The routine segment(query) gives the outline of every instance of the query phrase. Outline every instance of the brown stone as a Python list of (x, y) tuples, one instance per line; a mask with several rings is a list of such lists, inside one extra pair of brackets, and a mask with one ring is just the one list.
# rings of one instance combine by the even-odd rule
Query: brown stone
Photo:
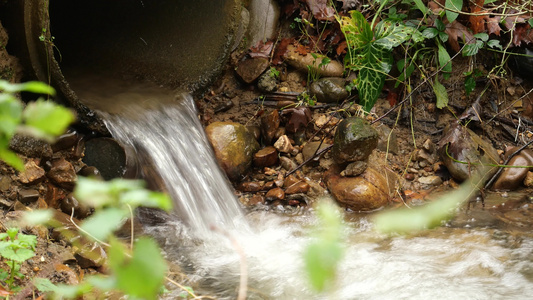
[(256, 167), (260, 167), (260, 168), (272, 166), (278, 163), (278, 152), (275, 147), (270, 146), (268, 146), (264, 148), (255, 153), (253, 159), (253, 163)]
[(291, 171), (297, 168), (298, 165), (291, 159), (285, 156), (281, 156), (280, 158), (279, 156), (280, 163), (283, 169), (284, 169), (287, 171)]
[[(321, 150), (325, 148), (330, 146), (330, 144), (318, 142), (310, 142), (305, 144), (302, 150), (302, 152), (304, 160), (308, 160)], [(317, 157), (313, 160), (318, 161), (320, 157)]]
[(265, 201), (264, 197), (260, 195), (253, 195), (248, 201), (248, 205), (253, 206), (260, 204), (263, 204)]
[(273, 140), (280, 125), (280, 116), (278, 111), (276, 110), (275, 110), (270, 113), (262, 116), (261, 119), (261, 131), (264, 141), (265, 145), (271, 145)]
[(50, 170), (47, 174), (48, 178), (54, 183), (63, 188), (71, 190), (74, 188), (77, 178), (76, 172), (73, 166), (67, 161), (64, 158), (53, 160)]
[(44, 169), (43, 169), (37, 165), (33, 159), (30, 159), (25, 165), (25, 170), (21, 173), (18, 176), (18, 180), (22, 183), (28, 185), (37, 183), (43, 180), (45, 173)]
[[(517, 189), (524, 181), (529, 171), (529, 168), (505, 168), (493, 185), (493, 189), (497, 190), (506, 191)], [(523, 149), (520, 153), (516, 155), (509, 161), (508, 165), (513, 166), (533, 166), (533, 151), (529, 149)], [(514, 147), (507, 150), (506, 153), (507, 156), (515, 152), (518, 148)]]
[(525, 179), (524, 180), (524, 185), (527, 187), (532, 187), (533, 185), (533, 172), (529, 171), (527, 174)]
[(268, 201), (282, 200), (285, 199), (285, 192), (280, 188), (276, 188), (269, 190), (264, 198)]
[(329, 169), (326, 175), (326, 183), (330, 192), (341, 205), (355, 211), (367, 211), (374, 210), (387, 205), (389, 201), (388, 184), (387, 180), (377, 171), (369, 167), (361, 176), (353, 177), (341, 177), (338, 168)]
[(68, 196), (62, 199), (60, 207), (63, 212), (68, 215), (72, 215), (73, 213), (74, 217), (75, 217), (79, 219), (83, 219), (87, 217), (92, 213), (92, 209), (83, 203), (79, 201), (75, 198), (73, 193), (70, 193)]
[(238, 63), (236, 70), (236, 72), (242, 80), (249, 84), (256, 80), (266, 69), (269, 65), (269, 62), (267, 58), (257, 57), (259, 58), (249, 58), (245, 59)]
[(40, 209), (47, 209), (48, 207), (48, 206), (46, 202), (43, 198), (39, 197), (37, 201), (37, 208)]
[(274, 146), (279, 152), (286, 153), (291, 153), (294, 149), (290, 140), (286, 135), (282, 135), (274, 144)]
[(290, 186), (286, 188), (285, 193), (289, 195), (289, 194), (306, 193), (309, 191), (310, 187), (306, 182), (302, 181), (295, 183)]
[(291, 175), (290, 175), (286, 177), (284, 181), (283, 187), (287, 188), (288, 187), (296, 183), (302, 181), (296, 177), (297, 176)]
[(19, 199), (22, 203), (27, 204), (37, 201), (39, 197), (40, 196), (38, 191), (34, 189), (21, 189), (18, 191), (19, 195)]
[(237, 189), (240, 191), (245, 192), (257, 192), (262, 190), (263, 188), (264, 182), (261, 182), (256, 181), (252, 182), (243, 182), (240, 184), (239, 185)]
[(57, 187), (51, 184), (47, 184), (47, 190), (44, 199), (48, 206), (52, 208), (58, 208), (62, 200), (66, 195), (64, 191)]

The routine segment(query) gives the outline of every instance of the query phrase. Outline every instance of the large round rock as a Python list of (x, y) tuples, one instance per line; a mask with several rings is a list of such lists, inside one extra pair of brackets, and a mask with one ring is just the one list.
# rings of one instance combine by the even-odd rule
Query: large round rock
[(345, 88), (345, 81), (343, 78), (335, 77), (328, 77), (319, 79), (312, 83), (310, 87), (310, 91), (311, 95), (316, 97), (319, 102), (330, 103), (335, 103), (346, 99), (349, 95), (348, 91)]
[(345, 119), (339, 124), (335, 134), (334, 143), (332, 154), (335, 161), (340, 164), (355, 161), (366, 160), (368, 157), (377, 146), (378, 140), (378, 132), (362, 118), (356, 117), (351, 117)]
[(220, 165), (227, 175), (232, 180), (239, 180), (244, 173), (246, 173), (252, 164), (253, 154), (259, 149), (259, 145), (252, 135), (247, 131), (246, 127), (238, 123), (228, 122), (215, 122), (206, 127), (206, 131), (208, 138), (214, 149), (215, 155)]
[(334, 167), (329, 170), (326, 175), (326, 182), (328, 189), (341, 206), (348, 208), (354, 211), (371, 211), (382, 207), (388, 204), (389, 200), (389, 183), (376, 169), (368, 167), (361, 176), (353, 177), (343, 177), (339, 175), (339, 169)]

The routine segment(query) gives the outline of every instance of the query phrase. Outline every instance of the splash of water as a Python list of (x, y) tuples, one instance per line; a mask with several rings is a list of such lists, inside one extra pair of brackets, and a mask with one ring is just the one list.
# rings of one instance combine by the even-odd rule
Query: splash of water
[(187, 94), (181, 94), (173, 104), (167, 104), (163, 107), (149, 109), (136, 107), (132, 104), (125, 106), (120, 114), (106, 115), (104, 119), (109, 130), (115, 138), (125, 144), (133, 147), (140, 156), (149, 157), (143, 163), (150, 163), (161, 178), (167, 191), (174, 201), (175, 212), (180, 220), (187, 224), (194, 234), (200, 236), (212, 236), (212, 226), (225, 230), (246, 229), (244, 215), (226, 178), (216, 163), (211, 147), (208, 143), (202, 126), (198, 119), (193, 98)]

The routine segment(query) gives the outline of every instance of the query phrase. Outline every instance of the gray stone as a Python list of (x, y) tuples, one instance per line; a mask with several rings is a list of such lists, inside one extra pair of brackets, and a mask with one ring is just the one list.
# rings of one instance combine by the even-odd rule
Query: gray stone
[(349, 94), (345, 88), (345, 81), (343, 78), (335, 77), (328, 77), (324, 78), (321, 78), (312, 83), (310, 87), (310, 95), (315, 97), (319, 102), (330, 103), (334, 103), (339, 102), (347, 98)]
[(399, 153), (399, 149), (396, 132), (391, 130), (388, 126), (387, 126), (383, 124), (375, 128), (379, 134), (379, 138), (378, 142), (377, 149), (384, 152), (389, 152), (394, 154), (398, 154)]
[(340, 122), (335, 133), (334, 144), (332, 151), (332, 156), (337, 163), (343, 163), (361, 160), (366, 160), (368, 157), (376, 147), (378, 142), (378, 134), (376, 130), (364, 120), (358, 117), (349, 117)]
[(280, 10), (277, 1), (271, 0), (251, 0), (249, 7), (248, 5), (249, 19), (248, 30), (246, 34), (247, 41), (246, 48), (256, 45), (260, 41), (266, 41), (267, 39), (271, 39), (275, 37), (277, 33), (277, 29)]
[(238, 63), (236, 70), (236, 72), (243, 81), (249, 84), (255, 81), (267, 68), (269, 64), (268, 59), (261, 57), (255, 58), (247, 58)]
[(260, 91), (267, 92), (274, 92), (277, 88), (277, 83), (278, 85), (277, 79), (273, 76), (271, 75), (269, 71), (267, 71), (260, 76), (258, 80), (258, 84), (257, 85)]
[(442, 184), (442, 179), (438, 176), (434, 175), (432, 176), (422, 177), (418, 178), (418, 182), (419, 182), (422, 184), (434, 186), (438, 186), (438, 185)]
[(367, 163), (364, 161), (358, 161), (351, 163), (346, 167), (344, 171), (341, 172), (341, 176), (357, 176), (361, 174), (365, 171), (367, 167)]
[(38, 191), (34, 189), (20, 189), (18, 193), (19, 193), (19, 198), (21, 203), (28, 204), (37, 201), (40, 195)]

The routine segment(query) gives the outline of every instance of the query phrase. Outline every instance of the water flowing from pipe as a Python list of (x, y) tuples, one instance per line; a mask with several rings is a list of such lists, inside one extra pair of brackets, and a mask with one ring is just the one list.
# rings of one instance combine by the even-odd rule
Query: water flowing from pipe
[(115, 138), (121, 142), (134, 148), (140, 157), (146, 157), (143, 163), (152, 165), (156, 173), (160, 176), (166, 190), (174, 201), (174, 211), (180, 220), (186, 224), (195, 235), (206, 237), (211, 235), (213, 226), (219, 229), (231, 231), (238, 228), (246, 230), (247, 226), (244, 221), (244, 215), (231, 187), (215, 160), (214, 155), (205, 135), (204, 130), (198, 118), (193, 98), (187, 94), (181, 94), (175, 103), (149, 109), (137, 107), (133, 105), (126, 105), (121, 113), (105, 116), (106, 124), (109, 130)]

